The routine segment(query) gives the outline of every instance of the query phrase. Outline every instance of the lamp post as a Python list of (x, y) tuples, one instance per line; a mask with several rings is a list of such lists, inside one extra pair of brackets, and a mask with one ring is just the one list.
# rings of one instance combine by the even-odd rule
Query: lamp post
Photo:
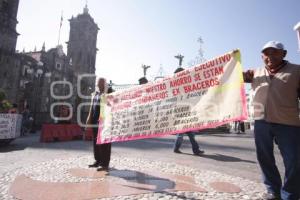
[[(34, 122), (33, 120), (33, 125), (32, 129), (35, 130), (36, 128), (37, 111), (37, 107), (41, 107), (41, 96), (35, 94), (41, 94), (40, 87), (41, 89), (41, 80), (43, 73), (44, 73), (42, 69), (38, 68), (35, 72), (34, 77), (34, 95), (34, 111), (33, 116)], [(42, 66), (39, 64), (38, 62), (38, 66)]]
[(298, 22), (294, 27), (294, 29), (297, 33), (298, 41), (298, 50), (300, 53), (300, 22)]

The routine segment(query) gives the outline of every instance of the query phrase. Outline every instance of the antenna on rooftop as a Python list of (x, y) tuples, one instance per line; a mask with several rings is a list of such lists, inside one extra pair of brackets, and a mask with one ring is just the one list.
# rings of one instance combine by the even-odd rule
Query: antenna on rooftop
[(63, 19), (63, 10), (61, 13), (60, 25), (59, 28), (58, 40), (58, 44), (57, 45), (61, 44), (60, 43), (60, 38), (61, 30)]

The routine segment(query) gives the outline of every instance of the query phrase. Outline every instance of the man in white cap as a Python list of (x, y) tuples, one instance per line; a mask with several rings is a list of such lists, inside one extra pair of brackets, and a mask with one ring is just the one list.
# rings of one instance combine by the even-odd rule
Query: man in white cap
[[(275, 41), (270, 41), (264, 45), (261, 52), (265, 67), (255, 70), (249, 70), (244, 73), (244, 81), (250, 83), (255, 94), (253, 100), (255, 123), (254, 130), (257, 158), (262, 171), (263, 179), (268, 191), (266, 195), (266, 199), (281, 199), (288, 200), (300, 198), (300, 130), (299, 107), (300, 70), (300, 65), (291, 64), (284, 59), (287, 53), (282, 43)], [(279, 171), (276, 165), (273, 150), (275, 140), (277, 144), (282, 156), (285, 168), (285, 175), (283, 183), (282, 182)]]

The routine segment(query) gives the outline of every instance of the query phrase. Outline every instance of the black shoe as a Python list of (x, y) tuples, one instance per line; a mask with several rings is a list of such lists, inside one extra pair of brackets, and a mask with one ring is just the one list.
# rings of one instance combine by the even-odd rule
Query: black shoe
[(276, 194), (268, 192), (269, 193), (265, 193), (263, 196), (263, 199), (266, 200), (281, 200), (280, 194)]
[(205, 151), (200, 149), (196, 152), (194, 152), (194, 155), (201, 155), (205, 153)]
[(99, 162), (94, 162), (94, 163), (87, 166), (90, 168), (95, 168), (101, 165), (100, 164)]
[(174, 150), (174, 153), (183, 153), (179, 150)]
[(101, 166), (100, 168), (97, 168), (97, 171), (108, 171), (109, 169), (109, 167), (105, 167)]

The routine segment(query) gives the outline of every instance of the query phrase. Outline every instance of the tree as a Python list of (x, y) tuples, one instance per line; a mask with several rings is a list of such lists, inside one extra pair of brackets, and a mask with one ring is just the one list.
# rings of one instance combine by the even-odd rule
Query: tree
[(0, 88), (0, 102), (2, 102), (6, 97), (6, 95), (4, 91)]
[(12, 109), (12, 104), (7, 100), (6, 99), (6, 95), (4, 91), (0, 88), (0, 113), (6, 113), (11, 107)]

